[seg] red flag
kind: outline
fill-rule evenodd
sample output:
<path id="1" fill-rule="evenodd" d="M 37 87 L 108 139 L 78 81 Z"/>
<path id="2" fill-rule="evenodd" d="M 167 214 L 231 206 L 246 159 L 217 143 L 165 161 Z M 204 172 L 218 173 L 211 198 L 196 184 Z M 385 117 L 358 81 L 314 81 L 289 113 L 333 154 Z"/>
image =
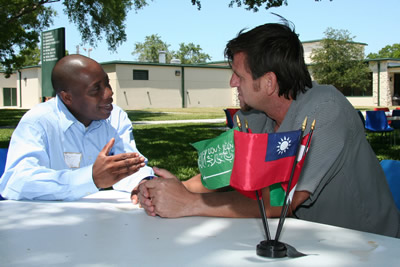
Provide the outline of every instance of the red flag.
<path id="1" fill-rule="evenodd" d="M 235 158 L 230 183 L 231 186 L 248 197 L 256 199 L 254 191 L 264 188 L 276 183 L 289 181 L 290 176 L 295 159 L 298 145 L 300 140 L 301 130 L 288 132 L 265 134 L 254 134 L 235 131 L 234 135 L 235 145 Z"/>
<path id="2" fill-rule="evenodd" d="M 294 192 L 304 164 L 306 156 L 308 152 L 310 145 L 312 136 L 312 132 L 302 138 L 301 145 L 300 144 L 297 160 L 297 162 L 292 180 L 290 188 L 288 200 L 292 200 Z M 284 190 L 287 191 L 288 185 L 288 181 L 286 182 L 282 182 L 281 184 Z"/>

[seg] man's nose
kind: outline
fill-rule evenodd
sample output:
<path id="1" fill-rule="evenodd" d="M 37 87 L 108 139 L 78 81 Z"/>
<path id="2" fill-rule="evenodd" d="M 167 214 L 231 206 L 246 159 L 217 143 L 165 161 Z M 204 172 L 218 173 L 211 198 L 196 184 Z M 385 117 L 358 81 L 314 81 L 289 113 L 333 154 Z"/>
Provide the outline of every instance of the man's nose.
<path id="1" fill-rule="evenodd" d="M 111 86 L 106 86 L 105 91 L 104 98 L 108 98 L 113 96 L 113 92 Z"/>
<path id="2" fill-rule="evenodd" d="M 230 86 L 233 87 L 238 87 L 239 85 L 239 79 L 237 75 L 233 73 L 230 80 Z"/>

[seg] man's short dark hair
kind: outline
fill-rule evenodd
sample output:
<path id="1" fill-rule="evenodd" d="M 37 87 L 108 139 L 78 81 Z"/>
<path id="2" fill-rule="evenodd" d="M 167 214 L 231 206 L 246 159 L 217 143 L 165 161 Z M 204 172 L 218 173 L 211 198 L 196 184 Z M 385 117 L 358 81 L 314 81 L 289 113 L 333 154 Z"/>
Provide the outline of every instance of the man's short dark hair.
<path id="1" fill-rule="evenodd" d="M 239 33 L 237 37 L 228 42 L 225 51 L 225 55 L 231 65 L 233 58 L 236 53 L 242 52 L 246 53 L 247 67 L 255 81 L 269 71 L 276 74 L 279 87 L 279 96 L 284 95 L 285 98 L 289 98 L 296 99 L 297 94 L 300 92 L 304 93 L 307 89 L 312 87 L 311 78 L 304 60 L 304 52 L 303 47 L 296 33 L 289 25 L 288 21 L 284 20 L 282 24 L 276 23 L 268 23 L 257 27 L 247 32 L 243 30 Z"/>

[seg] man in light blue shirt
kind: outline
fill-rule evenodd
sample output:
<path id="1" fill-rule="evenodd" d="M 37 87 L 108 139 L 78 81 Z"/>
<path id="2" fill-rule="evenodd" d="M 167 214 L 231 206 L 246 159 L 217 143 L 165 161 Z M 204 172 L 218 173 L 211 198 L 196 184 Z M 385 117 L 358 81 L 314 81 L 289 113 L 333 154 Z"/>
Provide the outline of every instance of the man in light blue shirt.
<path id="1" fill-rule="evenodd" d="M 56 97 L 33 108 L 24 115 L 14 132 L 11 138 L 5 171 L 0 181 L 0 193 L 5 199 L 28 200 L 75 200 L 104 188 L 113 187 L 120 190 L 131 191 L 143 178 L 153 175 L 152 169 L 146 166 L 145 159 L 137 150 L 132 135 L 132 128 L 128 126 L 126 113 L 119 109 L 115 110 L 111 117 L 112 110 L 117 107 L 112 105 L 112 90 L 109 84 L 108 76 L 97 62 L 89 58 L 79 55 L 71 55 L 63 58 L 57 62 L 52 73 L 52 83 L 56 93 Z"/>

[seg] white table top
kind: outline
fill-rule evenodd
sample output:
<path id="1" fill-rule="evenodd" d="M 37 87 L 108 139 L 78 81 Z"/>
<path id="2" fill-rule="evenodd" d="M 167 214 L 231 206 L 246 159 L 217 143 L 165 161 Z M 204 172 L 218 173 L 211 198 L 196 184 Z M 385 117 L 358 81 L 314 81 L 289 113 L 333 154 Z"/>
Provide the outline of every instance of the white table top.
<path id="1" fill-rule="evenodd" d="M 169 219 L 147 216 L 143 210 L 131 204 L 129 200 L 129 194 L 113 191 L 102 191 L 77 202 L 34 202 L 0 201 L 0 266 L 265 266 L 268 262 L 278 266 L 400 266 L 400 239 L 393 238 L 293 219 L 287 219 L 280 240 L 292 245 L 299 251 L 309 255 L 304 257 L 275 259 L 265 258 L 256 255 L 256 245 L 264 239 L 261 219 L 239 219 L 196 217 Z M 269 224 L 272 236 L 275 235 L 277 219 L 270 219 Z"/>

